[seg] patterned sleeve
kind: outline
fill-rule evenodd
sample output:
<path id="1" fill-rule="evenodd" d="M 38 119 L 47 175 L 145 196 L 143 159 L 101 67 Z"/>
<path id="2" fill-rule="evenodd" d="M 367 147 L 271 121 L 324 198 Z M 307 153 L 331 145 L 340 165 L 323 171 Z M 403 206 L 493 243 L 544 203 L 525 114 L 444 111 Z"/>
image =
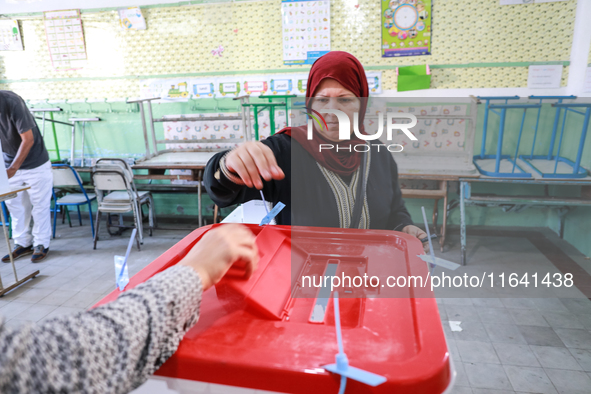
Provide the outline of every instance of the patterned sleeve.
<path id="1" fill-rule="evenodd" d="M 151 279 L 131 290 L 123 293 L 113 302 L 73 316 L 56 317 L 38 325 L 27 325 L 16 330 L 6 327 L 4 321 L 0 321 L 0 393 L 127 393 L 140 385 L 175 352 L 183 336 L 198 320 L 202 288 L 201 280 L 192 268 L 176 265 L 156 275 Z"/>

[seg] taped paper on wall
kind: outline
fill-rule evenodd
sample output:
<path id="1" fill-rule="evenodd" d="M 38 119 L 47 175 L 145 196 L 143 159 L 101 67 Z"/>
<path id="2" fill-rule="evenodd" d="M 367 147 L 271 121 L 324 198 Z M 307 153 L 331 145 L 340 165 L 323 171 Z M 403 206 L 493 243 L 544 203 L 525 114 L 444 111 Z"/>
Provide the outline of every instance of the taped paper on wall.
<path id="1" fill-rule="evenodd" d="M 381 94 L 382 92 L 382 74 L 381 70 L 376 72 L 366 72 L 366 76 L 368 83 L 369 90 L 370 94 Z"/>
<path id="2" fill-rule="evenodd" d="M 528 88 L 560 88 L 563 69 L 563 65 L 529 65 L 528 82 Z"/>
<path id="3" fill-rule="evenodd" d="M 87 62 L 87 56 L 81 19 L 79 10 L 66 10 L 58 11 L 44 12 L 44 22 L 46 34 L 46 38 L 53 66 L 57 70 L 70 70 L 83 68 Z"/>
<path id="4" fill-rule="evenodd" d="M 0 20 L 0 51 L 23 51 L 23 46 L 19 28 L 17 20 Z"/>
<path id="5" fill-rule="evenodd" d="M 119 12 L 120 23 L 122 30 L 146 30 L 146 22 L 143 16 L 139 7 L 131 7 L 129 8 L 121 9 L 117 12 Z"/>

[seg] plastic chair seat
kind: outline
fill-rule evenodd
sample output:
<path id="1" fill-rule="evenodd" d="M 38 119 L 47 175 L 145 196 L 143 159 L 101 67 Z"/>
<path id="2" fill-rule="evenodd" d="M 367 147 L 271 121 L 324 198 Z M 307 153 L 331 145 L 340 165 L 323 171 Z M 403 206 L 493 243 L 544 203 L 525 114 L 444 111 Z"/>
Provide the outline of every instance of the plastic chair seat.
<path id="1" fill-rule="evenodd" d="M 58 205 L 73 204 L 78 204 L 87 203 L 87 200 L 83 193 L 73 193 L 72 194 L 68 194 L 58 199 L 57 202 Z M 91 193 L 87 193 L 88 199 L 88 201 L 93 201 L 96 197 L 96 195 Z"/>
<path id="2" fill-rule="evenodd" d="M 125 191 L 116 191 L 109 194 L 103 198 L 103 202 L 129 202 L 129 193 Z M 136 199 L 139 195 L 140 202 L 147 194 L 151 193 L 148 191 L 141 191 L 137 192 Z"/>
<path id="3" fill-rule="evenodd" d="M 106 213 L 112 213 L 116 214 L 125 213 L 129 212 L 133 210 L 132 206 L 128 205 L 121 205 L 115 206 L 117 205 L 114 205 L 110 206 L 99 206 L 98 211 Z"/>

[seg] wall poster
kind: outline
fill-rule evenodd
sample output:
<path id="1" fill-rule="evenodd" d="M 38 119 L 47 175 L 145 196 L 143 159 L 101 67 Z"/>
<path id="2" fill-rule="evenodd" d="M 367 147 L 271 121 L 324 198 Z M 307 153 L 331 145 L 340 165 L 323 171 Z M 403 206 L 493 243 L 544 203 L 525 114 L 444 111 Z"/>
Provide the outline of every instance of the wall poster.
<path id="1" fill-rule="evenodd" d="M 59 70 L 66 70 L 79 69 L 85 66 L 87 62 L 87 57 L 81 20 L 79 10 L 66 10 L 58 11 L 44 12 L 44 22 L 48 47 L 54 69 Z"/>
<path id="2" fill-rule="evenodd" d="M 431 41 L 431 32 L 432 0 L 382 0 L 382 15 L 381 19 L 382 25 L 382 57 L 392 57 L 426 55 L 430 55 Z"/>
<path id="3" fill-rule="evenodd" d="M 283 56 L 284 64 L 312 64 L 318 58 L 330 51 L 330 2 L 326 0 L 282 0 L 281 6 L 283 37 Z"/>

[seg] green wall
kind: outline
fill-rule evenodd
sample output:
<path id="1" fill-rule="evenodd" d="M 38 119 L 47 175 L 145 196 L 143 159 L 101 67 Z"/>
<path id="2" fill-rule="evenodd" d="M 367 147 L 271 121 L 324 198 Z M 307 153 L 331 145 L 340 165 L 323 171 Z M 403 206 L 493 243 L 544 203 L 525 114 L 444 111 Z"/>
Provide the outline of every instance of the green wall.
<path id="1" fill-rule="evenodd" d="M 71 117 L 99 116 L 102 122 L 86 124 L 85 157 L 143 157 L 145 148 L 138 105 L 121 103 L 102 103 L 56 104 L 66 111 L 55 114 L 55 119 L 66 121 Z M 467 207 L 467 224 L 472 225 L 547 227 L 558 231 L 558 218 L 554 210 L 543 208 L 533 208 L 506 213 L 500 208 Z M 239 111 L 238 103 L 230 99 L 203 99 L 182 103 L 153 104 L 155 118 L 171 114 L 183 114 L 208 112 Z M 591 244 L 589 240 L 591 232 L 591 208 L 573 208 L 567 216 L 565 227 L 565 239 L 587 256 L 591 256 Z M 157 215 L 197 215 L 197 194 L 186 196 L 166 194 L 155 194 Z M 579 146 L 583 117 L 575 114 L 568 114 L 560 155 L 574 160 Z M 541 112 L 534 153 L 542 154 L 548 150 L 556 110 L 549 105 L 544 105 Z M 507 116 L 503 149 L 504 153 L 514 154 L 523 110 L 510 110 Z M 478 185 L 473 188 L 474 192 L 525 194 L 543 194 L 543 187 L 521 185 Z M 528 110 L 518 154 L 530 154 L 536 122 L 537 110 Z M 498 135 L 499 116 L 491 114 L 489 118 L 486 154 L 495 154 Z M 57 125 L 56 130 L 62 158 L 69 157 L 71 129 L 66 126 Z M 429 200 L 408 200 L 407 205 L 415 221 L 422 223 L 420 207 L 424 204 L 429 212 L 434 204 Z M 484 105 L 479 105 L 478 120 L 474 145 L 475 155 L 481 150 Z M 552 194 L 567 196 L 579 196 L 579 187 L 550 188 Z M 585 142 L 582 166 L 591 169 L 591 134 Z M 54 149 L 51 127 L 46 126 L 46 142 L 48 149 Z M 203 215 L 211 215 L 211 200 L 204 194 Z M 459 208 L 450 214 L 449 225 L 459 224 Z M 162 125 L 156 124 L 157 139 L 163 139 Z M 77 131 L 77 156 L 80 155 L 80 131 Z M 452 192 L 449 199 L 458 198 Z M 444 208 L 441 200 L 439 210 Z"/>

